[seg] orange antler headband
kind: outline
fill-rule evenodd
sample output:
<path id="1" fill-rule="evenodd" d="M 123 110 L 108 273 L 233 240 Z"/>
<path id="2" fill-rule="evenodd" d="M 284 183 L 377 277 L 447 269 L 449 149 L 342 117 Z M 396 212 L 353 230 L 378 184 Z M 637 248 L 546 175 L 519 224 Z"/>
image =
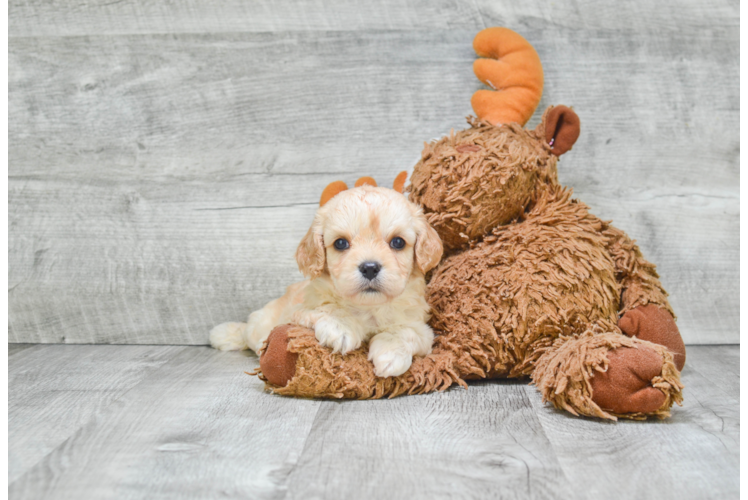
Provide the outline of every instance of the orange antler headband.
<path id="1" fill-rule="evenodd" d="M 342 181 L 334 181 L 325 187 L 320 198 L 320 207 L 325 205 L 330 200 L 339 193 L 348 189 L 346 183 Z M 407 172 L 403 171 L 397 175 L 393 183 L 393 189 L 398 192 L 403 193 L 404 185 L 407 178 Z M 365 176 L 358 179 L 353 187 L 359 187 L 365 185 L 377 187 L 377 182 L 371 177 Z"/>

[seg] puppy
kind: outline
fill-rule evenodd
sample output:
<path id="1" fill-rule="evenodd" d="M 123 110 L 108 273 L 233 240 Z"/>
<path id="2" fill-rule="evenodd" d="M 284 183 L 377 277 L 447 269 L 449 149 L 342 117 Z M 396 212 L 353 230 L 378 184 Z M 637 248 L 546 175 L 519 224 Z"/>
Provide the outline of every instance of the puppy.
<path id="1" fill-rule="evenodd" d="M 284 295 L 251 314 L 247 323 L 225 323 L 214 328 L 209 335 L 213 347 L 224 350 L 252 349 L 257 352 L 275 326 L 292 322 L 312 329 L 320 343 L 343 355 L 358 348 L 365 342 L 369 342 L 369 356 L 378 377 L 398 376 L 407 371 L 414 355 L 428 355 L 431 351 L 434 334 L 428 325 L 429 307 L 425 298 L 425 273 L 437 265 L 444 251 L 439 236 L 426 220 L 420 207 L 408 201 L 404 195 L 392 189 L 364 185 L 339 193 L 318 209 L 311 227 L 297 248 L 296 259 L 300 270 L 308 279 L 290 286 Z"/>

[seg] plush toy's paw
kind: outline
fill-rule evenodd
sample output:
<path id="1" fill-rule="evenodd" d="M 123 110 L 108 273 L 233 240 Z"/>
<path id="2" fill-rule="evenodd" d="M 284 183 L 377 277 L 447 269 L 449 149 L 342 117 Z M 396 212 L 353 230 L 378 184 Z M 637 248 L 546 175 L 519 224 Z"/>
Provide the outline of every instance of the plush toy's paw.
<path id="1" fill-rule="evenodd" d="M 284 387 L 294 377 L 296 369 L 296 364 L 298 357 L 297 353 L 290 352 L 287 350 L 289 338 L 287 334 L 288 330 L 293 325 L 282 325 L 273 329 L 269 335 L 266 347 L 260 358 L 260 367 L 263 375 L 268 382 L 279 387 Z"/>
<path id="2" fill-rule="evenodd" d="M 661 374 L 663 366 L 663 359 L 661 355 L 651 348 L 640 346 L 636 348 L 620 347 L 607 353 L 609 364 L 606 372 L 596 371 L 591 381 L 592 391 L 592 399 L 601 409 L 618 414 L 635 413 L 649 413 L 657 411 L 666 402 L 666 395 L 658 389 L 652 386 L 653 379 Z"/>
<path id="3" fill-rule="evenodd" d="M 332 317 L 323 317 L 316 322 L 314 326 L 315 335 L 320 344 L 344 355 L 349 352 L 358 348 L 361 346 L 361 339 L 347 329 Z"/>
<path id="4" fill-rule="evenodd" d="M 639 306 L 626 312 L 618 321 L 618 326 L 625 335 L 658 344 L 667 348 L 672 352 L 676 368 L 681 371 L 685 363 L 686 352 L 684 343 L 672 315 L 668 311 L 653 304 Z"/>
<path id="5" fill-rule="evenodd" d="M 386 334 L 380 334 L 370 341 L 368 359 L 374 364 L 374 371 L 376 376 L 384 378 L 402 375 L 411 367 L 413 357 L 412 354 L 403 348 L 402 342 L 398 342 L 392 335 Z"/>

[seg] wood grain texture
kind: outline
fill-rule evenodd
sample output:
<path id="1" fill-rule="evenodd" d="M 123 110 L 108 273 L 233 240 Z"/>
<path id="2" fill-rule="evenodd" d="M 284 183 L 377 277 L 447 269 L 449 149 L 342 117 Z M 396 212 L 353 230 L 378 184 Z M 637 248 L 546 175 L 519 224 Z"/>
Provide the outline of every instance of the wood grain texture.
<path id="1" fill-rule="evenodd" d="M 661 30 L 680 31 L 704 27 L 708 22 L 714 26 L 737 25 L 739 17 L 738 3 L 727 0 L 685 3 L 677 0 L 617 3 L 612 1 L 596 2 L 517 2 L 478 0 L 467 2 L 445 0 L 427 2 L 422 0 L 376 2 L 372 4 L 366 2 L 324 1 L 222 2 L 220 8 L 203 2 L 190 1 L 176 2 L 157 1 L 139 2 L 128 0 L 113 2 L 83 2 L 74 6 L 37 0 L 14 0 L 9 3 L 9 36 L 14 37 L 43 36 L 74 36 L 107 34 L 262 32 L 301 31 L 309 30 L 348 31 L 371 29 L 397 30 L 463 28 L 476 30 L 493 25 L 524 27 L 548 23 L 585 29 L 630 30 Z"/>
<path id="2" fill-rule="evenodd" d="M 441 393 L 379 401 L 324 402 L 280 397 L 263 392 L 260 380 L 242 373 L 257 366 L 256 356 L 235 352 L 220 352 L 200 347 L 99 346 L 39 346 L 11 356 L 9 405 L 11 468 L 15 451 L 46 427 L 52 449 L 10 481 L 10 499 L 31 498 L 407 498 L 651 498 L 672 499 L 735 498 L 739 490 L 739 403 L 723 391 L 726 374 L 714 378 L 700 373 L 694 366 L 730 365 L 739 355 L 739 346 L 689 346 L 689 363 L 684 371 L 685 400 L 668 421 L 610 422 L 575 417 L 542 404 L 535 388 L 518 381 L 492 381 L 471 384 L 467 391 L 457 388 Z M 151 362 L 148 374 L 119 397 L 104 403 L 109 394 L 123 390 L 123 380 Z M 172 353 L 172 357 L 156 367 L 154 354 Z M 37 414 L 28 411 L 34 401 Z M 18 426 L 26 418 L 31 424 Z"/>
<path id="3" fill-rule="evenodd" d="M 243 372 L 258 366 L 255 355 L 219 352 L 206 347 L 185 347 L 157 372 L 105 409 L 99 412 L 38 464 L 27 471 L 9 487 L 10 498 L 117 498 L 128 497 L 151 498 L 277 498 L 283 495 L 290 470 L 295 466 L 319 406 L 320 402 L 272 397 L 262 391 L 263 384 L 255 377 L 250 378 Z"/>
<path id="4" fill-rule="evenodd" d="M 9 357 L 9 418 L 8 422 L 9 442 L 9 462 L 8 481 L 12 482 L 62 443 L 96 414 L 110 405 L 176 355 L 184 347 L 152 346 L 37 346 Z"/>
<path id="5" fill-rule="evenodd" d="M 288 498 L 385 498 L 393 495 L 398 498 L 440 498 L 453 496 L 463 498 L 572 498 L 575 492 L 557 461 L 539 422 L 527 399 L 522 382 L 503 381 L 472 384 L 468 391 L 458 388 L 441 393 L 379 401 L 352 401 L 323 403 L 318 413 L 298 465 L 289 478 Z"/>
<path id="6" fill-rule="evenodd" d="M 580 486 L 580 498 L 669 498 L 678 499 L 737 498 L 740 490 L 740 451 L 739 447 L 740 419 L 739 403 L 719 389 L 719 380 L 709 380 L 687 363 L 681 378 L 685 385 L 683 406 L 674 408 L 670 419 L 645 423 L 626 421 L 614 423 L 588 419 L 578 419 L 541 403 L 541 395 L 531 387 L 526 387 L 533 406 L 563 469 L 570 482 Z M 698 351 L 698 346 L 688 346 L 688 353 Z M 730 346 L 731 351 L 739 351 L 739 346 Z"/>
<path id="7" fill-rule="evenodd" d="M 9 16 L 14 20 L 9 26 L 9 36 L 73 36 L 107 34 L 262 32 L 297 31 L 354 31 L 364 29 L 399 30 L 461 28 L 482 29 L 481 16 L 472 3 L 458 0 L 389 0 L 377 2 L 351 2 L 343 0 L 265 0 L 249 2 L 230 0 L 217 4 L 192 0 L 177 2 L 160 0 L 150 1 L 82 2 L 75 5 L 34 0 L 26 1 L 15 0 L 9 3 Z"/>
<path id="8" fill-rule="evenodd" d="M 581 1 L 548 2 L 528 2 L 518 3 L 487 0 L 473 0 L 485 26 L 516 26 L 517 31 L 523 28 L 539 27 L 544 24 L 556 24 L 569 27 L 575 27 L 580 31 L 595 29 L 612 31 L 619 35 L 636 32 L 680 32 L 711 27 L 719 29 L 726 26 L 735 28 L 739 23 L 739 3 L 729 0 L 710 0 L 702 2 L 686 2 L 679 0 L 664 0 L 657 2 L 634 2 L 618 3 L 610 1 L 585 2 Z"/>
<path id="9" fill-rule="evenodd" d="M 579 5 L 569 0 L 548 6 L 543 2 L 442 3 L 430 10 L 409 2 L 399 12 L 424 12 L 422 20 L 383 8 L 350 24 L 351 7 L 330 18 L 327 3 L 308 2 L 292 10 L 285 4 L 228 5 L 214 12 L 192 3 L 84 4 L 75 8 L 43 2 L 13 3 L 10 8 L 9 71 L 9 336 L 10 342 L 206 343 L 208 328 L 221 321 L 242 319 L 299 278 L 292 253 L 311 220 L 318 194 L 329 181 L 369 175 L 386 182 L 415 163 L 424 141 L 463 127 L 471 93 L 481 87 L 472 74 L 472 38 L 481 25 L 503 24 L 519 31 L 537 47 L 546 71 L 545 95 L 531 127 L 548 104 L 572 104 L 582 120 L 582 137 L 560 163 L 560 178 L 597 214 L 636 238 L 648 259 L 657 264 L 687 343 L 738 343 L 739 168 L 738 15 L 734 3 L 607 2 Z"/>
<path id="10" fill-rule="evenodd" d="M 688 346 L 687 351 L 687 365 L 714 383 L 717 388 L 736 401 L 740 402 L 740 350 L 732 345 L 726 345 L 702 346 Z"/>

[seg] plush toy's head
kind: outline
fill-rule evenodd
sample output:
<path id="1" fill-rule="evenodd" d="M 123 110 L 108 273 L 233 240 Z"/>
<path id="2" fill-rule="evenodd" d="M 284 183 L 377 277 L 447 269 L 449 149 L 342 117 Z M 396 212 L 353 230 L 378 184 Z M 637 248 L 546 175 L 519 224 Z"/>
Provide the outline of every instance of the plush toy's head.
<path id="1" fill-rule="evenodd" d="M 428 220 L 441 236 L 445 249 L 451 251 L 464 247 L 471 241 L 481 238 L 494 228 L 517 219 L 531 206 L 538 193 L 538 189 L 557 182 L 556 163 L 559 155 L 571 148 L 579 133 L 579 119 L 572 110 L 563 105 L 546 110 L 540 125 L 534 130 L 526 130 L 516 123 L 493 125 L 484 121 L 470 119 L 471 128 L 450 135 L 425 146 L 421 159 L 415 167 L 409 188 L 411 200 L 423 206 Z"/>
<path id="2" fill-rule="evenodd" d="M 478 119 L 469 119 L 472 128 L 455 133 L 426 145 L 411 178 L 410 199 L 423 207 L 429 221 L 441 236 L 446 252 L 455 251 L 486 235 L 494 228 L 517 219 L 530 207 L 540 187 L 557 183 L 556 163 L 558 156 L 571 149 L 579 134 L 579 118 L 570 108 L 563 106 L 551 107 L 546 110 L 539 126 L 534 131 L 522 128 L 539 103 L 543 85 L 543 73 L 538 54 L 528 42 L 515 32 L 502 28 L 489 28 L 479 33 L 474 42 L 474 47 L 480 58 L 474 65 L 476 76 L 494 90 L 478 90 L 471 99 Z"/>

